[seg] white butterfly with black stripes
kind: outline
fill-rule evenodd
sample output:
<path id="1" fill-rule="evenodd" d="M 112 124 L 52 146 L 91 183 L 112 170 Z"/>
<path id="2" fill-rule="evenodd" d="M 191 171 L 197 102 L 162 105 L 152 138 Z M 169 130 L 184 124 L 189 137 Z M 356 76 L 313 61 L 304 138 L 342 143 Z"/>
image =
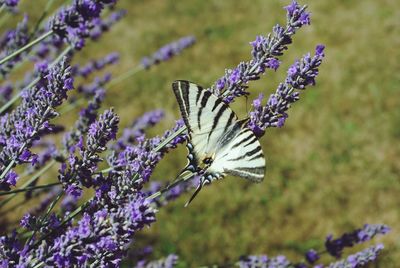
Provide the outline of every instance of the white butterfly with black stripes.
<path id="1" fill-rule="evenodd" d="M 259 141 L 252 131 L 246 125 L 248 119 L 242 120 L 238 120 L 236 115 L 227 104 L 207 90 L 193 83 L 186 81 L 175 81 L 173 84 L 173 90 L 176 96 L 182 116 L 188 130 L 189 140 L 187 146 L 189 151 L 188 160 L 188 165 L 182 170 L 181 174 L 187 171 L 201 175 L 199 185 L 195 192 L 186 205 L 190 203 L 205 184 L 210 184 L 213 180 L 220 179 L 227 175 L 231 175 L 241 177 L 257 183 L 263 180 L 265 172 L 265 159 Z"/>

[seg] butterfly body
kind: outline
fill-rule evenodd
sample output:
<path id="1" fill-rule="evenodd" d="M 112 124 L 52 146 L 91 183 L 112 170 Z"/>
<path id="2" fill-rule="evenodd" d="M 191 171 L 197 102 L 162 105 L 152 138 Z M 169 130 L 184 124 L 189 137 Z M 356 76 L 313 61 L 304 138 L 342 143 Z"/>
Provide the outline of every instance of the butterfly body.
<path id="1" fill-rule="evenodd" d="M 236 115 L 227 104 L 210 92 L 193 83 L 186 81 L 175 81 L 173 84 L 173 90 L 176 96 L 182 116 L 187 127 L 189 135 L 189 140 L 187 147 L 189 152 L 188 157 L 188 163 L 186 167 L 181 173 L 188 171 L 192 172 L 200 176 L 200 184 L 191 200 L 196 195 L 203 185 L 211 183 L 213 180 L 220 179 L 228 175 L 238 176 L 249 180 L 253 182 L 262 182 L 265 172 L 265 159 L 259 141 L 252 131 L 246 126 L 248 119 L 242 120 L 238 120 Z"/>

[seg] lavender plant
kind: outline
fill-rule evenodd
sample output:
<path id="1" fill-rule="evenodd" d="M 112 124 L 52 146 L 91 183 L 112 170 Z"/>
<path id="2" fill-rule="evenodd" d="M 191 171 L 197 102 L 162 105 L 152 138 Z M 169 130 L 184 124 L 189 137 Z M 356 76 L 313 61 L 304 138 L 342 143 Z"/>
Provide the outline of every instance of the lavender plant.
<path id="1" fill-rule="evenodd" d="M 22 217 L 19 229 L 0 237 L 0 267 L 119 267 L 139 231 L 155 222 L 157 210 L 178 197 L 196 185 L 195 179 L 176 181 L 166 190 L 158 183 L 151 180 L 154 169 L 167 153 L 189 139 L 182 120 L 177 120 L 173 128 L 156 137 L 147 137 L 146 130 L 160 121 L 164 115 L 164 111 L 156 110 L 145 114 L 122 131 L 118 139 L 119 117 L 112 108 L 99 113 L 106 95 L 106 89 L 140 70 L 148 69 L 181 53 L 186 48 L 194 44 L 196 38 L 188 36 L 162 47 L 150 56 L 144 57 L 138 66 L 115 78 L 107 74 L 89 83 L 88 76 L 118 61 L 118 55 L 114 53 L 98 60 L 93 60 L 82 66 L 78 65 L 70 66 L 71 56 L 82 50 L 89 38 L 95 41 L 117 21 L 123 17 L 126 11 L 114 11 L 107 18 L 101 17 L 103 9 L 115 7 L 117 0 L 76 0 L 58 10 L 45 26 L 29 34 L 27 19 L 17 26 L 16 30 L 8 32 L 1 43 L 0 70 L 4 76 L 19 62 L 28 57 L 31 48 L 38 44 L 32 57 L 36 64 L 35 70 L 23 84 L 21 92 L 11 97 L 15 84 L 4 83 L 0 87 L 0 97 L 8 103 L 1 108 L 0 151 L 0 195 L 25 192 L 30 196 L 36 189 L 49 189 L 41 202 Z M 280 65 L 280 58 L 291 43 L 293 35 L 302 27 L 310 24 L 310 16 L 305 7 L 294 1 L 285 8 L 287 13 L 286 26 L 276 25 L 270 34 L 257 36 L 251 44 L 251 60 L 240 62 L 235 68 L 225 70 L 225 74 L 207 89 L 227 103 L 233 102 L 236 98 L 250 94 L 247 90 L 251 81 L 258 80 L 268 70 L 277 71 Z M 253 109 L 249 114 L 248 127 L 260 138 L 268 127 L 282 127 L 288 117 L 288 110 L 291 104 L 299 100 L 299 93 L 315 83 L 324 56 L 324 45 L 317 45 L 314 56 L 307 54 L 293 64 L 287 72 L 287 77 L 270 96 L 266 104 L 262 105 L 263 95 L 253 101 Z M 370 240 L 376 235 L 388 233 L 389 229 L 386 225 L 366 225 L 360 229 L 336 239 L 329 235 L 325 244 L 326 252 L 338 259 L 345 248 Z M 85 97 L 88 101 L 72 128 L 59 128 L 50 121 L 59 115 L 57 109 L 66 99 L 76 77 L 84 81 L 76 89 L 76 97 Z M 318 262 L 322 253 L 311 248 L 305 255 L 307 263 L 292 263 L 287 257 L 245 256 L 237 264 L 242 267 L 307 267 Z M 383 246 L 377 245 L 333 263 L 328 267 L 359 267 L 376 259 Z M 136 267 L 174 267 L 177 263 L 177 255 L 170 255 L 164 259 L 156 261 L 139 261 Z M 39 178 L 55 163 L 59 164 L 56 183 L 45 185 L 36 185 Z M 17 183 L 19 166 L 27 166 L 29 180 L 19 188 L 11 190 Z M 50 135 L 67 129 L 61 147 L 56 142 L 44 142 Z M 15 6 L 18 1 L 0 1 L 0 6 Z M 22 97 L 20 104 L 13 110 L 8 110 L 18 97 Z M 42 152 L 35 152 L 41 142 L 44 148 Z M 56 204 L 61 200 L 60 210 Z M 8 198 L 0 206 L 12 199 Z"/>
<path id="2" fill-rule="evenodd" d="M 18 24 L 15 30 L 8 30 L 5 34 L 1 39 L 0 44 L 0 59 L 6 57 L 19 48 L 25 46 L 30 41 L 30 37 L 28 27 L 28 17 L 29 16 L 25 15 L 23 20 Z M 24 58 L 24 53 L 19 55 L 4 64 L 0 64 L 0 73 L 4 78 L 14 66 Z"/>
<path id="3" fill-rule="evenodd" d="M 245 267 L 288 268 L 299 268 L 316 267 L 321 268 L 325 267 L 334 268 L 343 268 L 352 267 L 356 268 L 363 267 L 375 261 L 383 248 L 383 244 L 379 244 L 369 247 L 338 261 L 334 261 L 327 264 L 317 263 L 320 259 L 321 254 L 327 253 L 336 258 L 340 258 L 344 247 L 351 247 L 358 243 L 363 243 L 368 241 L 378 234 L 387 234 L 390 230 L 389 226 L 377 224 L 367 224 L 362 228 L 358 229 L 350 233 L 343 234 L 340 238 L 336 239 L 332 243 L 332 235 L 328 236 L 325 246 L 326 251 L 322 251 L 319 253 L 313 249 L 306 251 L 305 258 L 308 263 L 291 261 L 283 255 L 271 258 L 265 255 L 253 255 L 241 257 L 237 264 L 241 267 Z M 332 244 L 336 244 L 335 250 L 333 255 Z"/>
<path id="4" fill-rule="evenodd" d="M 0 137 L 2 149 L 0 153 L 0 173 L 0 184 L 2 189 L 8 189 L 11 185 L 15 186 L 18 176 L 15 172 L 11 170 L 15 165 L 28 162 L 35 164 L 37 157 L 29 149 L 33 142 L 46 132 L 51 131 L 52 126 L 49 121 L 58 115 L 54 109 L 58 106 L 67 98 L 67 91 L 73 89 L 73 79 L 70 74 L 70 68 L 65 57 L 60 64 L 50 69 L 44 69 L 41 73 L 39 82 L 35 87 L 24 92 L 22 103 L 12 112 L 1 117 L 0 119 L 3 127 L 0 131 Z"/>

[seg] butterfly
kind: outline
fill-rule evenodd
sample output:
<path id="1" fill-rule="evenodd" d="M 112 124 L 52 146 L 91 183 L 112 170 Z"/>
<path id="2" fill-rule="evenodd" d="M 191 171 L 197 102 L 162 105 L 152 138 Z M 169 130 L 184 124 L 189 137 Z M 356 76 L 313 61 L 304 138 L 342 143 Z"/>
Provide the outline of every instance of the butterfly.
<path id="1" fill-rule="evenodd" d="M 209 91 L 193 83 L 182 80 L 178 80 L 173 83 L 172 87 L 178 103 L 183 119 L 188 131 L 189 139 L 187 146 L 189 152 L 187 157 L 188 161 L 187 166 L 181 171 L 179 176 L 185 172 L 189 171 L 200 176 L 200 182 L 192 196 L 185 206 L 187 206 L 195 197 L 204 185 L 208 184 L 215 180 L 223 178 L 227 175 L 231 175 L 244 178 L 257 183 L 261 182 L 264 178 L 265 170 L 265 158 L 260 144 L 257 138 L 252 131 L 246 126 L 248 119 L 240 120 L 227 104 Z"/>

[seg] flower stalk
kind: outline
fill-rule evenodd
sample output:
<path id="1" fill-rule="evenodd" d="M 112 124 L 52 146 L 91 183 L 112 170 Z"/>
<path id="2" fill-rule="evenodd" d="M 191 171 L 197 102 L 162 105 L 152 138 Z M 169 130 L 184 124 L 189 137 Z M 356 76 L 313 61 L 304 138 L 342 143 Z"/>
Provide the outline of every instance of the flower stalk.
<path id="1" fill-rule="evenodd" d="M 54 31 L 50 30 L 39 37 L 32 41 L 26 45 L 19 49 L 7 56 L 0 60 L 0 65 L 1 65 L 12 59 L 35 45 L 39 43 L 45 39 L 53 34 L 53 32 Z"/>

